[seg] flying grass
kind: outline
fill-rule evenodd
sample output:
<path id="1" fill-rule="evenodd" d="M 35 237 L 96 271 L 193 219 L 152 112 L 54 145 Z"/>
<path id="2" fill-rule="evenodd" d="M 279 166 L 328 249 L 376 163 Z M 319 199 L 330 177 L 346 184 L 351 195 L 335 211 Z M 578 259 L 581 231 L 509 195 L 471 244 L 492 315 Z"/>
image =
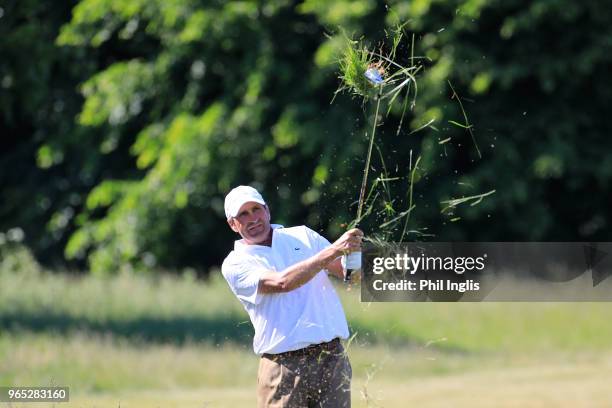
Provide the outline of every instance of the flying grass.
<path id="1" fill-rule="evenodd" d="M 358 207 L 357 216 L 357 224 L 361 220 L 365 191 L 367 187 L 368 174 L 371 158 L 372 148 L 374 143 L 377 124 L 381 98 L 377 98 L 376 109 L 374 117 L 372 132 L 370 139 L 366 161 L 360 191 Z"/>
<path id="2" fill-rule="evenodd" d="M 376 102 L 366 158 L 360 190 L 356 219 L 350 224 L 357 225 L 370 211 L 366 210 L 364 215 L 364 205 L 367 200 L 366 194 L 372 153 L 379 121 L 379 114 L 383 100 L 387 105 L 386 115 L 388 115 L 400 94 L 405 92 L 400 120 L 397 132 L 398 134 L 410 99 L 411 89 L 413 94 L 412 102 L 409 106 L 414 107 L 417 90 L 415 75 L 421 70 L 421 65 L 411 65 L 415 59 L 413 50 L 414 42 L 413 38 L 410 58 L 411 66 L 405 67 L 396 61 L 397 50 L 403 38 L 403 25 L 395 28 L 391 33 L 387 33 L 387 39 L 391 40 L 390 52 L 386 55 L 381 51 L 377 52 L 366 45 L 363 40 L 353 40 L 343 33 L 345 41 L 343 52 L 338 62 L 341 82 L 335 93 L 347 92 L 353 96 L 361 98 L 364 105 L 371 100 Z M 391 200 L 385 201 L 385 207 L 390 206 Z M 413 89 L 409 86 L 414 83 Z"/>
<path id="3" fill-rule="evenodd" d="M 410 135 L 420 131 L 426 128 L 431 127 L 430 125 L 434 122 L 435 122 L 435 119 L 432 119 L 430 120 L 424 124 L 413 130 L 408 134 Z"/>
<path id="4" fill-rule="evenodd" d="M 408 174 L 397 177 L 390 176 L 385 166 L 382 153 L 379 148 L 382 171 L 369 188 L 369 174 L 371 170 L 372 152 L 376 141 L 377 129 L 382 119 L 387 117 L 392 111 L 401 113 L 395 135 L 399 135 L 406 113 L 415 107 L 418 92 L 417 77 L 424 67 L 424 63 L 428 58 L 415 55 L 415 38 L 412 34 L 410 42 L 404 30 L 406 24 L 402 24 L 387 32 L 383 43 L 372 47 L 362 38 L 354 40 L 343 31 L 344 45 L 338 63 L 340 84 L 334 94 L 334 98 L 339 93 L 343 92 L 361 100 L 362 105 L 371 109 L 371 130 L 366 134 L 368 145 L 357 205 L 357 214 L 350 226 L 357 226 L 367 217 L 372 216 L 379 220 L 375 235 L 377 239 L 389 238 L 394 235 L 401 243 L 410 234 L 421 236 L 432 236 L 422 231 L 409 228 L 412 213 L 416 208 L 414 201 L 414 187 L 423 169 L 419 167 L 421 156 L 413 164 L 412 149 L 410 153 L 410 164 Z M 470 136 L 478 157 L 483 158 L 474 133 L 474 127 L 470 122 L 461 98 L 450 81 L 446 81 L 452 91 L 451 100 L 456 100 L 463 119 L 448 120 L 449 124 L 465 130 Z M 458 222 L 461 218 L 452 214 L 454 208 L 468 202 L 472 207 L 496 191 L 492 190 L 486 193 L 442 201 L 442 213 L 452 216 L 451 222 Z M 406 183 L 406 208 L 397 208 L 398 201 L 392 197 L 390 184 L 395 182 Z M 406 134 L 411 135 L 424 129 L 429 128 L 438 131 L 433 125 L 435 118 L 431 118 Z M 445 151 L 452 141 L 452 137 L 440 137 L 438 143 Z M 400 45 L 406 41 L 406 48 Z"/>
<path id="5" fill-rule="evenodd" d="M 413 203 L 413 193 L 415 180 L 415 176 L 421 157 L 419 156 L 416 161 L 415 166 L 411 170 L 410 178 L 409 197 L 409 206 L 408 204 L 409 209 L 407 215 L 406 213 L 406 218 L 400 239 L 401 242 L 407 232 L 407 228 L 409 223 L 410 215 L 415 206 Z"/>
<path id="6" fill-rule="evenodd" d="M 465 203 L 470 202 L 470 206 L 474 206 L 482 202 L 483 198 L 494 194 L 496 190 L 491 190 L 491 191 L 481 194 L 453 199 L 442 201 L 441 203 L 447 205 L 441 210 L 442 214 L 452 209 L 461 204 Z"/>
<path id="7" fill-rule="evenodd" d="M 450 120 L 449 119 L 449 123 L 467 130 L 471 137 L 475 148 L 479 157 L 482 158 L 482 155 L 478 146 L 475 136 L 473 132 L 473 128 L 468 119 L 467 114 L 464 108 L 460 97 L 455 90 L 450 81 L 447 81 L 452 91 L 452 95 L 451 99 L 456 99 L 462 113 L 464 119 L 464 123 L 462 124 L 456 121 Z"/>
<path id="8" fill-rule="evenodd" d="M 364 74 L 367 70 L 369 65 L 373 63 L 373 57 L 368 49 L 362 42 L 350 39 L 343 33 L 345 41 L 344 53 L 338 62 L 340 71 L 341 84 L 335 93 L 335 95 L 342 92 L 347 91 L 354 96 L 362 97 L 364 104 L 368 100 L 376 95 L 377 90 L 365 76 Z"/>

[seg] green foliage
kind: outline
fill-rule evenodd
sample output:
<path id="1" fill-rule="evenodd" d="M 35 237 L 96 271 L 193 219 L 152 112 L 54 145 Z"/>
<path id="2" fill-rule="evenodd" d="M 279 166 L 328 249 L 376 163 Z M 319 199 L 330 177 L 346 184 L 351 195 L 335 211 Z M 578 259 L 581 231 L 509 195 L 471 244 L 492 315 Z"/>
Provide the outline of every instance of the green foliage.
<path id="1" fill-rule="evenodd" d="M 466 0 L 389 1 L 387 5 L 370 0 L 244 1 L 231 2 L 86 0 L 57 4 L 31 0 L 1 5 L 0 97 L 3 152 L 0 156 L 0 232 L 20 227 L 36 256 L 46 262 L 69 262 L 105 274 L 126 268 L 181 267 L 188 265 L 201 269 L 221 262 L 233 239 L 223 217 L 223 195 L 236 184 L 251 184 L 263 190 L 277 223 L 308 224 L 333 239 L 355 212 L 370 116 L 348 96 L 339 93 L 330 105 L 341 74 L 360 87 L 363 67 L 371 61 L 357 46 L 340 74 L 335 63 L 347 49 L 342 30 L 407 68 L 418 58 L 423 62 L 416 101 L 401 93 L 376 133 L 380 155 L 373 154 L 370 180 L 378 180 L 380 205 L 372 210 L 363 227 L 373 235 L 382 223 L 410 208 L 410 224 L 399 227 L 394 238 L 409 230 L 411 240 L 430 234 L 437 240 L 606 240 L 611 217 L 606 205 L 612 198 L 612 160 L 607 155 L 610 126 L 606 113 L 612 90 L 608 73 L 612 63 L 610 11 L 596 2 L 540 1 L 535 2 Z M 405 44 L 382 45 L 401 21 Z M 445 205 L 494 191 L 476 206 L 461 204 L 448 210 Z"/>
<path id="2" fill-rule="evenodd" d="M 314 88 L 300 78 L 312 71 L 312 80 L 318 80 L 316 71 L 310 69 L 312 55 L 302 50 L 314 50 L 323 37 L 318 34 L 303 35 L 302 28 L 313 21 L 297 14 L 288 26 L 285 20 L 291 8 L 284 2 L 262 4 L 233 2 L 214 8 L 188 2 L 150 2 L 141 4 L 85 1 L 77 6 L 71 23 L 63 28 L 58 40 L 59 45 L 100 47 L 118 41 L 128 44 L 141 41 L 149 46 L 129 60 L 116 62 L 86 81 L 81 87 L 85 100 L 79 119 L 81 125 L 105 129 L 106 137 L 100 148 L 104 155 L 128 142 L 138 170 L 130 180 L 108 179 L 92 190 L 77 221 L 79 227 L 67 244 L 65 254 L 70 259 L 87 259 L 92 271 L 110 274 L 126 264 L 143 270 L 158 265 L 172 266 L 219 263 L 232 234 L 227 230 L 220 232 L 227 242 L 205 238 L 227 228 L 222 220 L 222 195 L 237 183 L 253 183 L 283 194 L 279 199 L 268 194 L 274 214 L 281 219 L 302 211 L 300 207 L 317 204 L 327 177 L 325 171 L 334 159 L 323 155 L 320 163 L 310 161 L 310 177 L 295 179 L 310 156 L 337 148 L 324 137 L 343 110 L 338 109 L 322 121 L 318 119 L 320 102 L 327 103 L 332 96 L 326 87 Z M 282 36 L 294 47 L 286 47 L 278 56 L 273 40 Z M 120 34 L 131 25 L 135 27 L 130 38 L 125 39 Z M 304 195 L 291 193 L 295 189 Z M 334 137 L 342 138 L 344 131 Z"/>
<path id="3" fill-rule="evenodd" d="M 8 243 L 4 240 L 6 239 L 4 233 L 0 237 L 0 274 L 14 275 L 18 274 L 34 278 L 38 276 L 42 269 L 38 262 L 37 262 L 28 248 L 20 244 Z"/>
<path id="4" fill-rule="evenodd" d="M 80 124 L 87 126 L 98 126 L 107 123 L 114 126 L 126 123 L 132 117 L 136 116 L 141 112 L 143 103 L 154 96 L 155 88 L 150 86 L 155 80 L 154 68 L 150 65 L 137 60 L 133 60 L 126 63 L 116 63 L 106 70 L 96 75 L 83 84 L 82 93 L 86 99 L 78 120 Z"/>
<path id="5" fill-rule="evenodd" d="M 199 118 L 184 113 L 175 118 L 162 135 L 168 141 L 157 148 L 143 141 L 150 133 L 141 134 L 133 149 L 140 166 L 149 170 L 141 183 L 109 180 L 102 183 L 89 194 L 82 220 L 84 226 L 72 236 L 66 248 L 66 254 L 69 258 L 80 257 L 86 248 L 96 244 L 98 249 L 92 253 L 91 267 L 94 272 L 103 273 L 114 271 L 117 265 L 128 264 L 144 268 L 150 268 L 156 265 L 159 258 L 172 256 L 170 247 L 165 249 L 151 239 L 160 236 L 172 236 L 172 222 L 188 207 L 191 196 L 204 194 L 201 188 L 205 185 L 197 182 L 206 176 L 203 172 L 210 166 L 211 155 L 215 150 L 214 136 L 219 130 L 226 114 L 222 104 L 211 105 Z M 92 220 L 92 214 L 100 210 L 106 210 L 106 217 Z M 157 251 L 140 253 L 141 248 L 148 244 Z"/>

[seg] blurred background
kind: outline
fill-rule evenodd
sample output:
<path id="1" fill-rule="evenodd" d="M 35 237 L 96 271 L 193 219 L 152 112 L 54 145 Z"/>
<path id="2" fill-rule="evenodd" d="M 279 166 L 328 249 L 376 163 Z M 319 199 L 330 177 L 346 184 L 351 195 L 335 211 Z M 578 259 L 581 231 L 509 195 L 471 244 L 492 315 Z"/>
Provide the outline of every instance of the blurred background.
<path id="1" fill-rule="evenodd" d="M 218 267 L 236 239 L 224 220 L 223 197 L 236 184 L 250 184 L 263 191 L 275 222 L 287 225 L 305 224 L 334 240 L 355 216 L 373 108 L 347 93 L 333 94 L 340 85 L 338 59 L 344 46 L 342 31 L 384 54 L 389 52 L 386 34 L 400 23 L 406 35 L 395 58 L 403 65 L 413 56 L 423 57 L 415 104 L 401 121 L 401 108 L 381 115 L 369 182 L 386 175 L 398 180 L 385 187 L 362 226 L 369 235 L 411 206 L 407 240 L 443 241 L 609 241 L 612 166 L 609 107 L 612 96 L 612 10 L 595 1 L 392 0 L 218 1 L 192 0 L 84 0 L 78 1 L 2 0 L 0 8 L 0 385 L 70 385 L 78 405 L 125 406 L 253 406 L 257 361 L 250 349 L 252 330 L 246 315 L 219 276 Z M 612 374 L 612 332 L 606 304 L 360 304 L 358 287 L 339 286 L 355 338 L 349 347 L 354 364 L 354 401 L 357 406 L 405 406 L 407 401 L 426 406 L 612 406 L 604 374 Z M 475 205 L 470 200 L 447 211 L 448 201 L 492 192 Z"/>

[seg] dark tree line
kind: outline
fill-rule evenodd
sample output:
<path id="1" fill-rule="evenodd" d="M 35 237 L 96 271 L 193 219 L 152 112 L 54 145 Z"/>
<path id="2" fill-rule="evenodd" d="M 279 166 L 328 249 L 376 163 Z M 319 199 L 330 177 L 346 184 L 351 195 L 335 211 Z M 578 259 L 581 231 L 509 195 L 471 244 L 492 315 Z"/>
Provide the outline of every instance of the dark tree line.
<path id="1" fill-rule="evenodd" d="M 21 228 L 26 243 L 43 262 L 87 268 L 109 274 L 126 265 L 139 268 L 192 266 L 202 270 L 219 263 L 234 239 L 223 218 L 223 196 L 234 184 L 252 184 L 264 190 L 276 222 L 287 224 L 305 223 L 333 238 L 354 217 L 372 108 L 344 93 L 329 104 L 338 85 L 338 54 L 342 44 L 341 29 L 377 49 L 385 40 L 385 31 L 405 21 L 405 44 L 399 48 L 398 61 L 408 61 L 414 34 L 414 54 L 425 57 L 415 105 L 396 134 L 401 113 L 395 109 L 383 120 L 374 157 L 372 182 L 383 174 L 399 179 L 379 188 L 377 201 L 362 227 L 374 235 L 382 224 L 408 208 L 410 187 L 415 208 L 410 214 L 409 239 L 504 241 L 541 240 L 546 241 L 609 240 L 612 164 L 608 102 L 612 99 L 612 10 L 595 1 L 435 1 L 379 3 L 373 0 L 231 1 L 180 0 L 50 2 L 27 0 L 0 3 L 0 126 L 2 149 L 0 155 L 0 232 Z M 475 206 L 476 198 L 448 209 L 449 200 L 492 192 Z M 410 170 L 420 156 L 413 178 Z"/>

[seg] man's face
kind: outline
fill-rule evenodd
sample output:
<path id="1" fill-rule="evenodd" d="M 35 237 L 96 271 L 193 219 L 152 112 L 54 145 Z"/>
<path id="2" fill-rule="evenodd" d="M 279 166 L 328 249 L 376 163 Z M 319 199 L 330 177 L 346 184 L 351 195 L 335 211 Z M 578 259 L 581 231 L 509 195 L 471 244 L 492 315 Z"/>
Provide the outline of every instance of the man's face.
<path id="1" fill-rule="evenodd" d="M 248 202 L 242 205 L 236 216 L 228 220 L 228 223 L 234 232 L 238 232 L 247 245 L 260 245 L 266 243 L 270 236 L 271 227 L 270 224 L 270 213 L 267 207 L 255 202 Z"/>

